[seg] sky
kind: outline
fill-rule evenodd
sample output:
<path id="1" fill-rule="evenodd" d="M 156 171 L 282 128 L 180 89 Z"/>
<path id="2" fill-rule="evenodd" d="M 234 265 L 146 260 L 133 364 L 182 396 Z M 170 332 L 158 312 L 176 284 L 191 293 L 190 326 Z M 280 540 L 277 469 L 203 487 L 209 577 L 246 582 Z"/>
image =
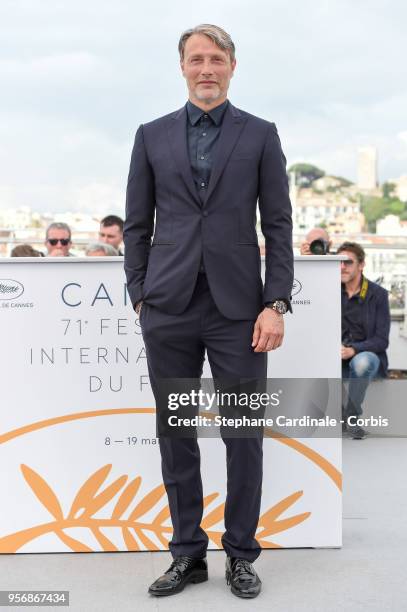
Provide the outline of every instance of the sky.
<path id="1" fill-rule="evenodd" d="M 177 46 L 181 31 L 200 23 L 215 23 L 229 32 L 236 45 L 237 66 L 228 97 L 237 107 L 276 123 L 289 166 L 300 161 L 316 164 L 328 173 L 356 180 L 358 146 L 374 145 L 378 150 L 380 183 L 407 173 L 407 94 L 406 43 L 407 3 L 402 0 L 387 2 L 372 0 L 233 0 L 207 0 L 204 4 L 187 0 L 154 0 L 147 2 L 132 0 L 0 0 L 0 209 L 27 206 L 38 212 L 80 211 L 100 216 L 109 212 L 123 214 L 130 155 L 137 126 L 181 107 L 187 99 L 185 82 L 180 72 Z"/>

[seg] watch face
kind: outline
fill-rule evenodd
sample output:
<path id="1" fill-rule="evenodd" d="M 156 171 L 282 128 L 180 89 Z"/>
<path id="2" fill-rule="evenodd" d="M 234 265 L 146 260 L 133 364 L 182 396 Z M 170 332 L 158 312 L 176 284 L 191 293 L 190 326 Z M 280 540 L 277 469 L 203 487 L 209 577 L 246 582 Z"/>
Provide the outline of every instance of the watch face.
<path id="1" fill-rule="evenodd" d="M 285 302 L 280 300 L 277 300 L 274 304 L 276 311 L 280 313 L 281 314 L 285 314 L 287 311 L 287 306 Z"/>

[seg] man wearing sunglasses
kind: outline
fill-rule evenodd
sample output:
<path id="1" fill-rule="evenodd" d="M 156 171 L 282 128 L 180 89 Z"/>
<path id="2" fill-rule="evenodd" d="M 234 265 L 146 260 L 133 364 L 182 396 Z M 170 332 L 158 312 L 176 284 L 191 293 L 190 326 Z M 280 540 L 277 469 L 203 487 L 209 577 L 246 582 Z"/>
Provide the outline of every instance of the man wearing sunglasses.
<path id="1" fill-rule="evenodd" d="M 46 231 L 46 236 L 45 243 L 47 250 L 47 255 L 53 257 L 62 257 L 73 256 L 70 252 L 70 247 L 72 246 L 71 237 L 71 228 L 65 223 L 59 222 L 55 222 L 50 224 Z"/>
<path id="2" fill-rule="evenodd" d="M 343 418 L 347 419 L 347 431 L 353 439 L 363 439 L 366 434 L 363 428 L 355 424 L 356 418 L 362 416 L 362 406 L 369 383 L 373 378 L 386 376 L 388 364 L 386 351 L 389 342 L 390 318 L 388 295 L 387 291 L 374 282 L 367 280 L 363 273 L 365 262 L 365 252 L 359 244 L 352 242 L 345 242 L 337 249 L 337 254 L 345 255 L 347 259 L 341 262 L 342 302 L 342 345 L 341 349 L 342 365 L 342 379 L 349 379 L 348 401 L 344 407 Z"/>

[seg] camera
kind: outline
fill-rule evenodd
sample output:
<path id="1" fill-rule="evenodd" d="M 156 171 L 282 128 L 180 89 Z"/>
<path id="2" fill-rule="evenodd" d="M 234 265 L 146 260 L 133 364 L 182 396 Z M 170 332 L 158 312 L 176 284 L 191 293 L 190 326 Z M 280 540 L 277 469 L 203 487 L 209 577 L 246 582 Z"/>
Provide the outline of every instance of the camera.
<path id="1" fill-rule="evenodd" d="M 310 252 L 315 255 L 326 255 L 329 251 L 329 243 L 326 241 L 322 239 L 315 239 L 317 240 L 313 240 L 310 244 Z"/>

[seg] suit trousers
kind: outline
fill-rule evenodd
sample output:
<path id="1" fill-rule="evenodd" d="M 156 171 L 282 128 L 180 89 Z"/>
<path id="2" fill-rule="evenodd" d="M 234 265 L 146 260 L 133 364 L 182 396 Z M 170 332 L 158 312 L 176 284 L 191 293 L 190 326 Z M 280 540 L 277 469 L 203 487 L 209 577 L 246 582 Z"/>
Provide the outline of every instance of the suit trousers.
<path id="1" fill-rule="evenodd" d="M 253 378 L 266 380 L 267 374 L 267 353 L 255 353 L 251 345 L 255 320 L 231 320 L 222 315 L 213 300 L 206 275 L 200 272 L 189 304 L 182 314 L 174 315 L 163 312 L 147 302 L 143 303 L 140 318 L 140 323 L 146 351 L 150 381 L 156 401 L 159 396 L 159 380 L 169 378 L 188 378 L 197 379 L 201 378 L 206 349 L 213 379 Z M 244 558 L 252 562 L 259 556 L 261 549 L 255 538 L 260 511 L 263 465 L 263 433 L 252 437 L 221 437 L 226 447 L 227 491 L 224 515 L 225 532 L 222 537 L 223 548 L 229 556 Z M 197 437 L 163 437 L 159 436 L 163 481 L 167 492 L 173 528 L 173 536 L 169 546 L 173 557 L 184 555 L 200 558 L 205 556 L 209 538 L 200 526 L 203 514 L 203 493 L 200 469 L 200 453 Z"/>

